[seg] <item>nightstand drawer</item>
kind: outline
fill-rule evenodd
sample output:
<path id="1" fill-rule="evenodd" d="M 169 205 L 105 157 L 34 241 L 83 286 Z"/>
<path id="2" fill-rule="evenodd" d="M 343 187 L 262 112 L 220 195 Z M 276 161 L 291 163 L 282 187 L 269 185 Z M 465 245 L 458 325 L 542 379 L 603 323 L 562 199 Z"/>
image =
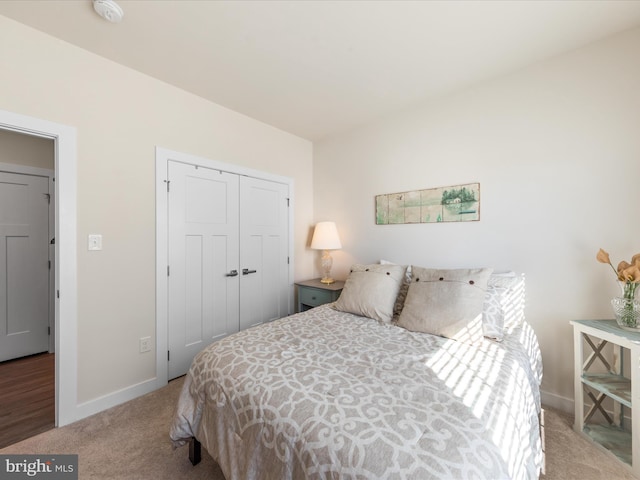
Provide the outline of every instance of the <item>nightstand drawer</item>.
<path id="1" fill-rule="evenodd" d="M 331 291 L 323 290 L 312 288 L 306 287 L 308 288 L 301 288 L 299 291 L 299 300 L 302 304 L 315 307 L 315 306 L 319 306 L 332 301 L 332 296 L 333 296 Z"/>

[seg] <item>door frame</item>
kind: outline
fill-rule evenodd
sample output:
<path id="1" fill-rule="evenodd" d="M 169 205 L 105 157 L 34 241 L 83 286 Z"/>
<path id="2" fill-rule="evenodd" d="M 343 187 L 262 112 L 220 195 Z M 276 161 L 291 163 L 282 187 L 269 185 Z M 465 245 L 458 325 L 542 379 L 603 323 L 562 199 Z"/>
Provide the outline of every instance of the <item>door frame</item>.
<path id="1" fill-rule="evenodd" d="M 167 277 L 168 257 L 168 223 L 167 180 L 168 162 L 173 161 L 189 164 L 240 175 L 253 177 L 288 185 L 289 193 L 288 244 L 289 268 L 288 274 L 289 280 L 289 311 L 293 313 L 294 265 L 293 231 L 294 207 L 293 178 L 271 174 L 265 172 L 176 151 L 156 146 L 156 299 L 156 376 L 159 387 L 168 384 L 168 362 L 167 358 L 168 344 L 168 281 Z"/>
<path id="2" fill-rule="evenodd" d="M 54 143 L 54 166 L 56 185 L 54 192 L 55 270 L 55 352 L 55 425 L 60 427 L 79 419 L 77 408 L 77 228 L 77 202 L 76 198 L 77 186 L 76 172 L 77 158 L 77 128 L 36 118 L 0 110 L 0 129 L 8 130 L 24 134 L 52 139 Z"/>
<path id="3" fill-rule="evenodd" d="M 48 189 L 49 189 L 51 199 L 55 199 L 55 184 L 54 180 L 55 172 L 54 170 L 17 164 L 5 163 L 0 162 L 0 171 L 10 173 L 44 177 L 48 178 Z M 55 304 L 54 300 L 55 294 L 55 259 L 51 257 L 51 247 L 49 244 L 48 249 L 48 255 L 51 263 L 49 271 L 48 314 L 48 325 L 50 330 L 49 337 L 49 353 L 55 353 L 55 314 L 54 316 Z M 50 201 L 48 209 L 48 239 L 55 238 L 55 202 Z M 55 258 L 55 243 L 54 245 L 54 256 Z"/>

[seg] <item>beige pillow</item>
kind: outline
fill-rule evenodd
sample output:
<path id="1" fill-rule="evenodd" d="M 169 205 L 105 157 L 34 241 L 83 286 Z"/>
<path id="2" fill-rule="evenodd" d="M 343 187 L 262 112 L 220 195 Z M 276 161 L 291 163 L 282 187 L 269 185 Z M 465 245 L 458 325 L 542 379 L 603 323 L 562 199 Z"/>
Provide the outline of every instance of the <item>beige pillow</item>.
<path id="1" fill-rule="evenodd" d="M 402 310 L 409 286 L 411 282 L 411 264 L 406 269 L 405 274 L 395 301 L 393 315 L 393 320 L 397 321 L 398 318 Z M 393 262 L 387 261 L 388 260 L 381 259 L 379 264 L 386 265 L 397 265 Z"/>
<path id="2" fill-rule="evenodd" d="M 334 306 L 337 310 L 376 319 L 385 322 L 391 322 L 395 301 L 406 270 L 405 266 L 395 265 L 382 265 L 378 264 L 368 265 L 361 265 L 357 264 L 352 266 L 349 276 L 339 297 Z"/>
<path id="3" fill-rule="evenodd" d="M 483 336 L 482 319 L 483 306 L 488 279 L 493 269 L 488 268 L 443 270 L 412 266 L 412 280 L 402 312 L 398 321 L 398 325 L 412 331 L 428 333 L 470 343 L 480 342 Z"/>

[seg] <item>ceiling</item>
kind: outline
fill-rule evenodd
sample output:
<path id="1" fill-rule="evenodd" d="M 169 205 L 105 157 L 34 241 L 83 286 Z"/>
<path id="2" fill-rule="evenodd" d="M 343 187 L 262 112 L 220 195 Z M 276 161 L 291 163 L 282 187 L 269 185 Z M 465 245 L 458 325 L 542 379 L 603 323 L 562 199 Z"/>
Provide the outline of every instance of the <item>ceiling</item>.
<path id="1" fill-rule="evenodd" d="M 348 130 L 391 113 L 582 46 L 615 33 L 640 25 L 640 1 L 589 0 L 559 1 L 543 0 L 451 1 L 307 1 L 117 0 L 125 13 L 122 23 L 111 24 L 94 14 L 92 0 L 0 0 L 0 14 L 258 120 L 310 140 L 318 140 L 335 133 Z"/>

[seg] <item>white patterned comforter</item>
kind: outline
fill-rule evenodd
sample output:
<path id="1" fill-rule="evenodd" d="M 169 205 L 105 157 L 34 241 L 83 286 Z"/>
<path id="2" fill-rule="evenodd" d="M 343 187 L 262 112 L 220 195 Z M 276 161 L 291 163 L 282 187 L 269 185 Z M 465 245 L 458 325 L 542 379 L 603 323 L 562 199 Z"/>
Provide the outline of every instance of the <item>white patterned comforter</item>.
<path id="1" fill-rule="evenodd" d="M 514 330 L 500 344 L 489 340 L 476 347 L 336 311 L 327 305 L 241 332 L 211 345 L 196 357 L 186 377 L 170 433 L 174 446 L 183 445 L 194 435 L 219 464 L 227 479 L 397 479 L 461 478 L 486 479 L 530 479 L 539 477 L 542 457 L 539 427 L 541 364 L 537 341 L 529 325 Z"/>

